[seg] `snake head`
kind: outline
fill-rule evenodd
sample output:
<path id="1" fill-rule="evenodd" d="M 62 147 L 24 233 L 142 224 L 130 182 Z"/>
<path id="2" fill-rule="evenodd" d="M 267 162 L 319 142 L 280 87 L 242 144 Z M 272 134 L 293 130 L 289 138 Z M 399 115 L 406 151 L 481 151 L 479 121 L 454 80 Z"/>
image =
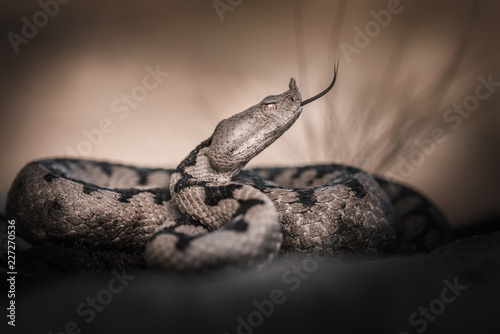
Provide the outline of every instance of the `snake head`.
<path id="1" fill-rule="evenodd" d="M 271 144 L 290 128 L 300 115 L 302 111 L 302 98 L 294 78 L 290 78 L 289 90 L 279 95 L 272 95 L 265 98 L 260 102 L 244 111 L 222 121 L 217 126 L 213 134 L 208 155 L 211 165 L 216 171 L 235 175 L 254 157 Z"/>

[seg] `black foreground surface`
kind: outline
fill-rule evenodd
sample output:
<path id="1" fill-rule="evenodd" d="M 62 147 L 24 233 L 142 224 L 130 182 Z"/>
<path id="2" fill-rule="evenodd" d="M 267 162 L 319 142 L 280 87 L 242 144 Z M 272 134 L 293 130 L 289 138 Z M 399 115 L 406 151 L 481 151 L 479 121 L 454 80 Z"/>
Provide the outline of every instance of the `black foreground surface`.
<path id="1" fill-rule="evenodd" d="M 62 273 L 48 272 L 25 275 L 19 267 L 16 279 L 16 327 L 8 326 L 8 333 L 267 333 L 499 333 L 500 326 L 500 236 L 498 219 L 491 219 L 477 227 L 456 232 L 457 240 L 428 253 L 405 256 L 392 256 L 385 259 L 355 264 L 342 263 L 318 258 L 280 259 L 264 269 L 245 271 L 228 270 L 216 273 L 185 276 L 145 270 L 122 270 L 99 273 Z M 6 263 L 3 257 L 1 270 L 6 273 Z"/>

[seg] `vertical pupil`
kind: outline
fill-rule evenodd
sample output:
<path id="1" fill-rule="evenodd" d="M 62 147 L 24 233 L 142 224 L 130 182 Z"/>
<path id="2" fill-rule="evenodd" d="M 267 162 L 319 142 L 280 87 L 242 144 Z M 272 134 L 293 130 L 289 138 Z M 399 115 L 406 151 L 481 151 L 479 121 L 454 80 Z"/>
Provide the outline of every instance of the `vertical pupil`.
<path id="1" fill-rule="evenodd" d="M 271 113 L 275 111 L 276 109 L 276 105 L 273 103 L 269 103 L 271 104 L 266 104 L 264 108 L 264 111 L 268 113 Z"/>

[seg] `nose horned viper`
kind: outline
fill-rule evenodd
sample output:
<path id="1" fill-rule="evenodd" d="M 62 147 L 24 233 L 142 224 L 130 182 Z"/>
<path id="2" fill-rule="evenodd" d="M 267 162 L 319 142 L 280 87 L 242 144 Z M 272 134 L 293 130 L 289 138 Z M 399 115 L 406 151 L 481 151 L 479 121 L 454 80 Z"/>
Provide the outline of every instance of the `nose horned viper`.
<path id="1" fill-rule="evenodd" d="M 370 174 L 356 167 L 333 164 L 291 167 L 243 169 L 248 162 L 288 130 L 299 117 L 305 105 L 327 93 L 334 84 L 337 71 L 328 89 L 303 102 L 295 80 L 291 78 L 288 90 L 282 94 L 269 96 L 246 110 L 220 122 L 211 137 L 199 144 L 174 170 L 142 168 L 99 161 L 72 159 L 48 159 L 31 162 L 19 172 L 9 192 L 6 207 L 8 217 L 15 220 L 20 234 L 34 244 L 46 242 L 84 249 L 88 252 L 118 249 L 140 251 L 149 267 L 177 271 L 186 271 L 230 265 L 245 266 L 265 262 L 280 253 L 321 253 L 335 257 L 363 254 L 406 253 L 431 249 L 449 239 L 446 220 L 430 202 L 417 192 L 405 186 Z"/>

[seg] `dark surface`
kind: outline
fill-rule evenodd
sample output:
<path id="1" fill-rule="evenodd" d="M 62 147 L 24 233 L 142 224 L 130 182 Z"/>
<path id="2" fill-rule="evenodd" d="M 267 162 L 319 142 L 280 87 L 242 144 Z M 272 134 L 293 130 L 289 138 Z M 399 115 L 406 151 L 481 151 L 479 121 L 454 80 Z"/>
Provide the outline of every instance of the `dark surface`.
<path id="1" fill-rule="evenodd" d="M 12 333 L 57 333 L 61 332 L 88 333 L 128 333 L 151 332 L 172 333 L 200 332 L 205 333 L 237 333 L 242 319 L 255 325 L 239 329 L 240 333 L 290 332 L 375 333 L 497 333 L 500 328 L 498 317 L 500 298 L 500 232 L 494 232 L 489 221 L 483 230 L 477 225 L 474 233 L 490 233 L 468 237 L 462 230 L 461 238 L 430 253 L 388 257 L 382 260 L 359 263 L 342 263 L 329 260 L 306 258 L 279 260 L 262 270 L 242 271 L 230 270 L 222 272 L 185 276 L 145 270 L 107 271 L 100 273 L 55 273 L 50 270 L 33 275 L 18 274 L 16 284 L 16 326 Z M 424 315 L 417 315 L 421 307 L 434 310 L 438 315 L 429 314 L 431 321 L 424 321 Z M 269 316 L 262 316 L 256 304 L 262 305 Z M 458 286 L 455 295 L 451 290 L 443 291 L 450 285 Z M 409 324 L 409 318 L 415 311 L 414 324 Z M 96 311 L 92 311 L 92 300 L 96 300 Z M 115 279 L 116 275 L 125 275 L 122 281 Z M 272 297 L 278 304 L 271 302 Z"/>

